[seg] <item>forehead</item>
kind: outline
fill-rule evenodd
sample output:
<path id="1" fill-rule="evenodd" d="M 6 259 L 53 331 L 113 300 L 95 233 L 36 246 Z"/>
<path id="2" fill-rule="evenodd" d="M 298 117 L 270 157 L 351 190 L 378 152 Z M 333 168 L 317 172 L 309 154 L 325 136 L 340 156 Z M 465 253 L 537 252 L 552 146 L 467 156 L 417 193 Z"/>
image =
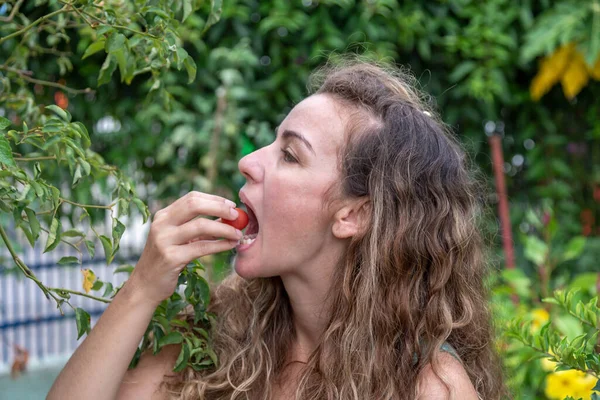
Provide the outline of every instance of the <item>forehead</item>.
<path id="1" fill-rule="evenodd" d="M 312 145 L 316 152 L 317 156 L 335 154 L 337 150 L 342 143 L 344 136 L 344 131 L 346 120 L 341 105 L 328 96 L 321 94 L 316 94 L 305 99 L 294 107 L 282 123 L 280 127 L 280 131 L 287 129 L 296 131 L 305 136 Z"/>

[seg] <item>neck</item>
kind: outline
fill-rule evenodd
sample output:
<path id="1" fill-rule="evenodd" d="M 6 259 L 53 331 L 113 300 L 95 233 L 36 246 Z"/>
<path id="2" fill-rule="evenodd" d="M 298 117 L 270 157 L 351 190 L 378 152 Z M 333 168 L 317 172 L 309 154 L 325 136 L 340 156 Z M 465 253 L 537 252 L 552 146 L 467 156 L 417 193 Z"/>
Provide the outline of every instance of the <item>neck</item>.
<path id="1" fill-rule="evenodd" d="M 299 361 L 306 362 L 310 355 L 318 345 L 325 330 L 330 316 L 330 301 L 328 297 L 332 283 L 333 271 L 342 252 L 334 252 L 304 265 L 297 273 L 281 276 L 283 283 L 291 304 L 293 322 L 295 330 L 295 335 L 290 355 L 292 361 Z"/>

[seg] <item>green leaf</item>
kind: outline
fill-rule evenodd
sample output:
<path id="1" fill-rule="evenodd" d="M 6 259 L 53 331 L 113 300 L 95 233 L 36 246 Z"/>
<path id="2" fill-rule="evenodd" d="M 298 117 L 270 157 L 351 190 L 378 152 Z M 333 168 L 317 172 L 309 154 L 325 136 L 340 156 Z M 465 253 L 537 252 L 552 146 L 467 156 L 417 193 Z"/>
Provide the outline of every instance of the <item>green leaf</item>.
<path id="1" fill-rule="evenodd" d="M 168 334 L 160 339 L 159 344 L 160 347 L 167 345 L 181 343 L 183 340 L 183 336 L 180 332 L 176 331 L 173 331 Z"/>
<path id="2" fill-rule="evenodd" d="M 104 49 L 106 40 L 102 36 L 102 38 L 96 41 L 89 45 L 87 49 L 85 51 L 83 57 L 82 55 L 82 60 L 83 60 L 92 55 Z"/>
<path id="3" fill-rule="evenodd" d="M 149 217 L 149 212 L 148 208 L 141 199 L 137 198 L 134 198 L 133 201 L 142 215 L 144 223 L 146 223 Z"/>
<path id="4" fill-rule="evenodd" d="M 75 122 L 70 125 L 75 129 L 75 130 L 81 134 L 82 139 L 84 148 L 89 148 L 91 144 L 89 134 L 85 126 L 80 122 Z"/>
<path id="5" fill-rule="evenodd" d="M 477 65 L 474 61 L 464 61 L 457 65 L 448 77 L 450 82 L 457 82 L 461 80 L 475 69 Z"/>
<path id="6" fill-rule="evenodd" d="M 102 295 L 102 297 L 107 297 L 111 295 L 114 289 L 113 286 L 114 285 L 110 282 L 105 282 L 104 284 L 105 288 L 104 292 Z"/>
<path id="7" fill-rule="evenodd" d="M 192 0 L 183 0 L 183 15 L 182 22 L 184 22 L 193 11 L 193 7 Z"/>
<path id="8" fill-rule="evenodd" d="M 60 265 L 79 264 L 79 260 L 77 257 L 73 256 L 64 256 L 66 257 L 62 257 L 58 262 L 59 266 Z"/>
<path id="9" fill-rule="evenodd" d="M 120 33 L 112 33 L 106 42 L 105 48 L 107 53 L 113 56 L 116 61 L 118 65 L 121 76 L 121 80 L 122 82 L 127 74 L 128 41 L 126 37 Z"/>
<path id="10" fill-rule="evenodd" d="M 203 34 L 213 25 L 219 21 L 221 16 L 222 10 L 222 0 L 211 0 L 211 11 L 203 30 L 202 33 Z"/>
<path id="11" fill-rule="evenodd" d="M 129 264 L 125 264 L 120 266 L 113 271 L 113 274 L 124 272 L 130 274 L 133 272 L 134 268 L 135 267 Z"/>
<path id="12" fill-rule="evenodd" d="M 186 366 L 189 359 L 190 353 L 188 342 L 187 341 L 182 344 L 182 348 L 178 357 L 176 361 L 175 366 L 173 370 L 175 372 L 179 372 L 184 370 Z"/>
<path id="13" fill-rule="evenodd" d="M 84 310 L 80 308 L 76 308 L 76 315 L 75 313 L 77 327 L 78 335 L 77 339 L 81 338 L 85 333 L 89 333 L 91 320 L 90 315 Z"/>
<path id="14" fill-rule="evenodd" d="M 45 253 L 54 249 L 59 244 L 61 235 L 60 234 L 61 223 L 58 218 L 53 218 L 50 228 L 44 252 Z"/>
<path id="15" fill-rule="evenodd" d="M 188 74 L 188 83 L 192 83 L 195 79 L 197 70 L 197 67 L 192 57 L 188 56 L 184 61 L 184 65 Z"/>
<path id="16" fill-rule="evenodd" d="M 546 260 L 548 248 L 547 244 L 535 236 L 527 236 L 525 240 L 525 257 L 529 260 L 533 262 L 538 266 L 542 265 Z"/>
<path id="17" fill-rule="evenodd" d="M 40 230 L 41 228 L 39 222 L 35 213 L 32 209 L 28 208 L 25 208 L 25 212 L 27 216 L 31 232 L 36 241 L 39 236 Z"/>
<path id="18" fill-rule="evenodd" d="M 90 258 L 94 258 L 95 254 L 95 243 L 89 240 L 85 240 L 85 244 L 87 249 L 90 256 Z"/>
<path id="19" fill-rule="evenodd" d="M 7 166 L 16 166 L 14 159 L 12 155 L 12 150 L 10 145 L 4 134 L 0 135 L 0 164 L 3 164 Z M 0 119 L 0 125 L 2 122 Z"/>
<path id="20" fill-rule="evenodd" d="M 572 260 L 580 256 L 584 249 L 586 242 L 586 238 L 583 236 L 578 236 L 573 238 L 569 241 L 567 245 L 564 253 L 562 256 L 562 261 Z"/>
<path id="21" fill-rule="evenodd" d="M 592 389 L 592 391 L 600 391 L 600 380 L 599 378 L 596 382 L 595 386 Z"/>
<path id="22" fill-rule="evenodd" d="M 66 122 L 70 122 L 72 117 L 71 116 L 69 112 L 56 105 L 46 105 L 45 108 L 52 111 L 57 114 L 60 118 Z"/>
<path id="23" fill-rule="evenodd" d="M 0 115 L 0 130 L 4 130 L 9 126 L 11 125 L 11 121 L 4 117 L 1 117 Z"/>
<path id="24" fill-rule="evenodd" d="M 91 289 L 91 290 L 96 291 L 100 290 L 103 286 L 104 284 L 105 283 L 100 280 L 96 280 L 93 285 Z"/>
<path id="25" fill-rule="evenodd" d="M 63 232 L 61 236 L 64 237 L 86 237 L 85 233 L 82 232 L 76 229 L 70 229 L 64 232 Z"/>
<path id="26" fill-rule="evenodd" d="M 117 63 L 113 55 L 112 54 L 108 54 L 100 70 L 98 77 L 98 86 L 108 83 L 111 79 L 112 74 L 116 71 Z"/>
<path id="27" fill-rule="evenodd" d="M 112 261 L 113 257 L 112 246 L 110 239 L 106 236 L 104 235 L 100 235 L 100 240 L 102 244 L 104 251 L 106 260 L 108 266 Z"/>

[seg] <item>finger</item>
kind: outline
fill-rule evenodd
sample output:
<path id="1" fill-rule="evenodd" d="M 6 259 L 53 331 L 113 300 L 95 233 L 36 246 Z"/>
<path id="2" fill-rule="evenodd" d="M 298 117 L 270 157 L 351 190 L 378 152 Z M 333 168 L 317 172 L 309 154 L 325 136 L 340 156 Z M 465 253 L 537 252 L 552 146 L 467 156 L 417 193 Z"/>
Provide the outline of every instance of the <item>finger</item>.
<path id="1" fill-rule="evenodd" d="M 199 218 L 190 221 L 183 225 L 176 228 L 173 233 L 173 243 L 178 244 L 183 244 L 198 238 L 214 239 L 221 238 L 238 241 L 242 236 L 242 232 L 233 227 L 217 221 L 204 218 Z"/>
<path id="2" fill-rule="evenodd" d="M 236 215 L 232 213 L 233 207 L 226 203 L 221 201 L 210 200 L 203 198 L 190 196 L 186 200 L 181 202 L 176 206 L 171 209 L 168 213 L 169 225 L 179 226 L 199 216 L 213 216 L 220 217 L 224 219 L 235 219 Z"/>
<path id="3" fill-rule="evenodd" d="M 174 208 L 178 208 L 181 204 L 190 201 L 190 198 L 203 199 L 223 203 L 229 204 L 231 207 L 235 207 L 236 205 L 234 202 L 223 197 L 202 192 L 195 191 L 191 191 L 184 195 L 168 206 L 164 208 L 164 211 L 169 212 L 173 210 Z"/>
<path id="4" fill-rule="evenodd" d="M 195 237 L 187 242 L 188 243 L 192 243 L 201 240 L 213 240 L 216 238 L 206 235 L 201 235 L 196 237 Z M 217 222 L 221 223 L 223 221 L 221 220 L 223 219 L 219 218 L 213 221 Z M 185 224 L 187 224 L 191 222 L 190 220 L 189 222 Z"/>
<path id="5" fill-rule="evenodd" d="M 219 240 L 211 241 L 206 240 L 202 241 L 198 241 L 188 244 L 180 246 L 182 256 L 188 263 L 192 260 L 198 258 L 208 255 L 230 250 L 234 248 L 237 244 L 237 241 L 225 240 Z"/>

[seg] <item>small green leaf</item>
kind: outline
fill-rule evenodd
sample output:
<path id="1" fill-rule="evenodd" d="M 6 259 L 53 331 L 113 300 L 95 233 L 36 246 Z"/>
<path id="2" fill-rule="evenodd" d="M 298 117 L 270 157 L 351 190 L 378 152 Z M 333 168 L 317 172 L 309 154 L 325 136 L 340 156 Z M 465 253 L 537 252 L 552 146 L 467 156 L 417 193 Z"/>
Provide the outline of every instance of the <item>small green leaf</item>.
<path id="1" fill-rule="evenodd" d="M 4 130 L 9 126 L 11 125 L 11 121 L 4 117 L 1 117 L 0 115 L 0 130 Z"/>
<path id="2" fill-rule="evenodd" d="M 45 253 L 54 249 L 59 244 L 61 235 L 60 234 L 61 223 L 58 218 L 53 218 L 49 231 L 48 237 L 44 251 Z"/>
<path id="3" fill-rule="evenodd" d="M 183 336 L 180 332 L 176 331 L 173 331 L 168 334 L 160 339 L 159 344 L 160 347 L 167 345 L 181 343 L 183 340 Z"/>
<path id="4" fill-rule="evenodd" d="M 190 352 L 187 341 L 182 344 L 182 348 L 178 357 L 176 361 L 175 366 L 173 370 L 175 372 L 179 372 L 184 370 L 186 366 L 189 359 Z"/>
<path id="5" fill-rule="evenodd" d="M 82 55 L 82 60 L 104 49 L 105 47 L 105 40 L 106 39 L 102 38 L 98 40 L 89 45 L 87 49 L 85 51 L 83 57 Z"/>
<path id="6" fill-rule="evenodd" d="M 91 290 L 96 291 L 100 290 L 103 286 L 104 284 L 105 283 L 100 280 L 96 280 L 93 285 L 91 289 Z"/>
<path id="7" fill-rule="evenodd" d="M 149 215 L 149 211 L 147 206 L 144 204 L 142 200 L 138 198 L 134 198 L 133 201 L 142 215 L 144 223 L 146 223 L 148 219 Z"/>
<path id="8" fill-rule="evenodd" d="M 129 264 L 125 264 L 120 266 L 113 271 L 113 274 L 124 272 L 130 274 L 133 272 L 134 268 L 135 267 Z"/>
<path id="9" fill-rule="evenodd" d="M 32 235 L 36 241 L 39 236 L 40 230 L 40 226 L 39 222 L 35 213 L 32 209 L 28 208 L 25 208 L 25 210 L 28 220 Z"/>
<path id="10" fill-rule="evenodd" d="M 113 55 L 112 54 L 108 54 L 100 70 L 98 77 L 98 86 L 108 83 L 111 79 L 112 74 L 116 71 L 117 63 Z"/>
<path id="11" fill-rule="evenodd" d="M 90 256 L 90 258 L 94 258 L 95 254 L 95 243 L 89 240 L 85 240 L 85 244 L 87 249 Z"/>
<path id="12" fill-rule="evenodd" d="M 66 257 L 62 257 L 58 262 L 59 266 L 60 265 L 79 264 L 79 260 L 77 257 L 73 256 L 64 256 Z"/>
<path id="13" fill-rule="evenodd" d="M 9 166 L 16 166 L 14 159 L 12 155 L 12 150 L 10 144 L 3 133 L 0 137 L 0 163 Z M 0 125 L 2 122 L 0 118 Z"/>
<path id="14" fill-rule="evenodd" d="M 77 327 L 78 335 L 77 339 L 80 339 L 85 333 L 89 333 L 90 329 L 91 318 L 89 314 L 84 310 L 80 308 L 76 308 L 76 315 L 75 313 Z"/>
<path id="15" fill-rule="evenodd" d="M 107 297 L 111 295 L 114 289 L 113 286 L 114 285 L 110 282 L 105 282 L 104 284 L 105 288 L 104 292 L 102 295 L 102 297 Z"/>
<path id="16" fill-rule="evenodd" d="M 188 56 L 189 57 L 186 57 L 184 61 L 184 65 L 188 74 L 188 83 L 192 83 L 195 79 L 197 70 L 197 67 L 192 57 Z"/>
<path id="17" fill-rule="evenodd" d="M 104 251 L 106 260 L 108 266 L 112 261 L 113 257 L 112 250 L 112 245 L 110 240 L 107 236 L 103 235 L 100 235 L 100 240 L 102 244 Z"/>
<path id="18" fill-rule="evenodd" d="M 219 21 L 221 16 L 222 10 L 222 0 L 211 0 L 211 10 L 209 16 L 203 29 L 202 34 L 203 34 L 213 25 Z"/>
<path id="19" fill-rule="evenodd" d="M 184 22 L 193 11 L 193 7 L 192 0 L 183 0 L 183 15 L 182 22 Z"/>
<path id="20" fill-rule="evenodd" d="M 572 260 L 580 256 L 585 246 L 586 242 L 586 238 L 582 236 L 578 236 L 573 238 L 569 241 L 567 245 L 564 253 L 562 257 L 562 261 Z"/>
<path id="21" fill-rule="evenodd" d="M 64 237 L 83 237 L 87 236 L 82 232 L 76 229 L 70 229 L 64 232 L 63 232 L 61 236 Z"/>
<path id="22" fill-rule="evenodd" d="M 70 122 L 72 117 L 71 116 L 69 112 L 56 105 L 47 105 L 45 108 L 52 111 L 57 114 L 60 118 L 66 122 Z"/>

